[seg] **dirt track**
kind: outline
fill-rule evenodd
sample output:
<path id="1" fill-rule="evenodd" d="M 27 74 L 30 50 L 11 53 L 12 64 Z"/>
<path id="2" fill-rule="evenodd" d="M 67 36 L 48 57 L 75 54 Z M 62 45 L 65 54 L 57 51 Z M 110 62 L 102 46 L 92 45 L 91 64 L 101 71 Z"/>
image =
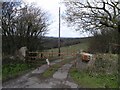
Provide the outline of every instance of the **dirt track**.
<path id="1" fill-rule="evenodd" d="M 82 70 L 86 68 L 94 63 L 93 61 L 89 61 L 88 63 L 84 62 L 81 61 L 79 57 L 77 57 L 77 58 L 70 63 L 64 65 L 56 71 L 53 75 L 53 77 L 45 79 L 40 78 L 40 74 L 46 71 L 49 67 L 47 64 L 43 65 L 41 67 L 40 66 L 38 70 L 38 68 L 22 76 L 13 80 L 11 80 L 5 83 L 3 83 L 3 88 L 77 88 L 81 86 L 79 86 L 71 80 L 68 73 L 70 68 L 75 64 L 75 60 L 77 61 L 76 67 L 80 70 Z M 53 62 L 50 64 L 53 65 L 60 62 L 62 60 L 57 60 Z"/>
<path id="2" fill-rule="evenodd" d="M 62 67 L 57 70 L 59 71 L 56 71 L 53 75 L 53 77 L 46 79 L 42 79 L 39 77 L 41 73 L 42 73 L 48 69 L 49 68 L 46 64 L 41 66 L 41 68 L 40 66 L 38 70 L 38 68 L 20 77 L 13 80 L 11 80 L 3 84 L 3 88 L 76 88 L 79 86 L 73 82 L 69 81 L 68 78 L 68 72 L 73 63 L 73 62 L 66 64 L 62 66 Z M 61 61 L 59 60 L 55 60 L 57 61 L 51 63 L 53 66 L 55 63 L 59 63 Z"/>

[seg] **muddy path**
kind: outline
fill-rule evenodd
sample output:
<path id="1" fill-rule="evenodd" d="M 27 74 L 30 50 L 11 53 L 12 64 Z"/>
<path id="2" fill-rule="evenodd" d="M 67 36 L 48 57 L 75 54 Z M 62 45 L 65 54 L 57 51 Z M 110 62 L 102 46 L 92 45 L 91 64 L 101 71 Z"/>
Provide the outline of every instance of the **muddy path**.
<path id="1" fill-rule="evenodd" d="M 40 74 L 46 71 L 49 67 L 47 64 L 43 65 L 40 67 L 20 77 L 13 80 L 11 80 L 7 82 L 3 83 L 3 88 L 76 88 L 79 86 L 73 82 L 70 81 L 68 77 L 68 73 L 70 68 L 71 68 L 73 64 L 73 60 L 71 63 L 68 63 L 64 65 L 55 72 L 52 77 L 44 79 L 40 78 Z M 53 65 L 60 62 L 62 60 L 57 60 L 53 62 L 50 64 Z"/>
<path id="2" fill-rule="evenodd" d="M 89 63 L 83 62 L 81 61 L 79 57 L 75 58 L 75 60 L 71 61 L 71 62 L 61 66 L 53 75 L 52 77 L 48 78 L 44 78 L 40 77 L 41 74 L 46 71 L 49 67 L 47 64 L 45 64 L 40 67 L 39 67 L 32 71 L 24 75 L 23 75 L 20 77 L 13 80 L 11 80 L 7 82 L 3 83 L 3 88 L 80 88 L 80 86 L 75 83 L 71 78 L 69 74 L 69 71 L 72 66 L 75 65 L 75 61 L 76 59 L 77 65 L 76 63 L 77 68 L 80 68 L 78 69 L 83 70 L 84 68 L 88 68 L 87 67 L 92 65 L 93 63 L 93 61 L 87 62 Z M 56 60 L 52 62 L 51 61 L 51 65 L 53 65 L 61 62 L 61 60 Z"/>

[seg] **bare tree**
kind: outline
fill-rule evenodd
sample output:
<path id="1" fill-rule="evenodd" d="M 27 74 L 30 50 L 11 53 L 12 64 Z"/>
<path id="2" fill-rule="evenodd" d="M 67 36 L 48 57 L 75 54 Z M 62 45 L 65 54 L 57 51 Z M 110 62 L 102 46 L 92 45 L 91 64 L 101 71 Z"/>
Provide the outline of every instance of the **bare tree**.
<path id="1" fill-rule="evenodd" d="M 68 22 L 77 26 L 79 28 L 77 28 L 78 30 L 83 29 L 83 31 L 85 30 L 93 32 L 93 31 L 98 30 L 105 29 L 107 28 L 117 30 L 119 26 L 118 24 L 119 24 L 118 22 L 120 21 L 119 17 L 120 11 L 120 6 L 119 8 L 120 3 L 118 1 L 112 0 L 94 0 L 94 2 L 92 2 L 88 1 L 83 3 L 79 1 L 81 0 L 72 1 L 74 0 L 66 0 L 68 1 L 64 0 L 66 1 L 64 2 L 67 8 L 66 13 L 67 14 L 66 17 L 65 17 Z"/>
<path id="2" fill-rule="evenodd" d="M 47 14 L 39 7 L 37 7 L 34 5 L 30 5 L 21 3 L 13 2 L 4 2 L 2 6 L 2 28 L 3 44 L 3 51 L 4 51 L 8 50 L 10 54 L 12 52 L 14 53 L 15 50 L 23 46 L 27 46 L 29 50 L 35 50 L 40 49 L 41 43 L 41 39 L 45 34 L 48 30 L 49 23 Z M 14 46 L 14 50 L 13 48 Z"/>
<path id="3" fill-rule="evenodd" d="M 28 45 L 28 48 L 33 50 L 35 47 L 37 50 L 37 46 L 40 45 L 41 38 L 45 35 L 48 30 L 49 23 L 48 18 L 46 15 L 47 15 L 46 12 L 44 12 L 41 8 L 37 7 L 34 6 L 36 5 L 25 5 L 25 7 L 21 9 L 20 8 L 20 13 L 18 14 L 17 21 L 17 27 L 16 25 L 17 29 L 17 36 L 25 37 L 25 43 L 24 43 L 27 47 Z M 39 38 L 39 41 L 34 40 L 36 39 Z M 22 42 L 24 40 L 20 39 L 22 40 L 18 39 Z M 32 42 L 31 44 L 31 40 L 32 38 Z M 34 47 L 33 45 L 34 42 Z"/>
<path id="4" fill-rule="evenodd" d="M 2 44 L 3 48 L 3 51 L 5 51 L 9 53 L 13 52 L 13 49 L 11 48 L 15 48 L 17 47 L 13 45 L 15 45 L 14 32 L 15 28 L 15 24 L 14 19 L 15 21 L 14 17 L 16 16 L 17 11 L 16 7 L 17 8 L 18 5 L 19 7 L 20 3 L 16 2 L 3 2 L 2 5 L 2 16 L 1 20 L 2 24 L 2 42 L 3 46 Z"/>

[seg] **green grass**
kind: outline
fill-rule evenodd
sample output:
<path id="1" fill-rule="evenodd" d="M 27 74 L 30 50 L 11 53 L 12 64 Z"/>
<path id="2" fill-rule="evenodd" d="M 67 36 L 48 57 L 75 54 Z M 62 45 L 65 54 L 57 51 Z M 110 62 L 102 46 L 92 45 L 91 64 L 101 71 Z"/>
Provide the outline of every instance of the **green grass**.
<path id="1" fill-rule="evenodd" d="M 41 75 L 46 78 L 47 78 L 53 75 L 56 70 L 57 72 L 58 68 L 60 68 L 61 65 L 60 64 L 56 64 L 51 67 Z"/>
<path id="2" fill-rule="evenodd" d="M 30 69 L 30 67 L 26 64 L 11 64 L 9 65 L 3 65 L 2 70 L 2 77 L 3 81 L 7 79 L 15 77 L 24 71 Z"/>
<path id="3" fill-rule="evenodd" d="M 86 72 L 81 71 L 83 72 L 76 71 L 78 70 L 75 68 L 71 68 L 70 73 L 70 74 L 74 81 L 76 81 L 81 87 L 86 88 L 106 88 L 104 87 L 111 88 L 117 88 L 118 87 L 117 76 L 113 75 L 101 74 L 103 75 L 97 74 L 99 75 L 92 74 L 92 75 Z"/>
<path id="4" fill-rule="evenodd" d="M 61 47 L 61 52 L 66 52 L 69 51 L 67 52 L 73 51 L 77 51 L 81 49 L 86 50 L 87 50 L 89 43 L 85 42 L 87 43 L 82 43 L 74 45 L 63 47 Z M 58 51 L 58 48 L 54 49 L 50 49 L 49 51 L 53 51 L 52 50 L 56 52 Z"/>
<path id="5" fill-rule="evenodd" d="M 81 50 L 87 50 L 89 46 L 89 42 L 84 42 L 86 43 L 82 43 L 74 45 L 63 47 L 61 47 L 61 52 L 65 54 L 69 54 L 68 55 L 72 53 L 73 52 L 77 52 Z M 56 52 L 56 55 L 54 53 L 54 56 L 58 55 L 57 52 L 58 54 L 58 48 L 54 48 L 56 49 L 50 49 L 45 51 L 48 52 L 52 52 L 50 53 L 54 52 L 52 53 Z"/>

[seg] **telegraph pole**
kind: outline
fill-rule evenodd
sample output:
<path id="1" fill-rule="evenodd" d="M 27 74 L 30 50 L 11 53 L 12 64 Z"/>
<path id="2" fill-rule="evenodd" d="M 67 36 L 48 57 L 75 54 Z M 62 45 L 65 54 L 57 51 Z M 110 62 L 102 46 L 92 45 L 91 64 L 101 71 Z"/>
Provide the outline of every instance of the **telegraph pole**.
<path id="1" fill-rule="evenodd" d="M 58 56 L 60 56 L 60 6 L 59 9 L 59 34 L 58 43 L 58 47 L 59 51 L 58 52 Z"/>

